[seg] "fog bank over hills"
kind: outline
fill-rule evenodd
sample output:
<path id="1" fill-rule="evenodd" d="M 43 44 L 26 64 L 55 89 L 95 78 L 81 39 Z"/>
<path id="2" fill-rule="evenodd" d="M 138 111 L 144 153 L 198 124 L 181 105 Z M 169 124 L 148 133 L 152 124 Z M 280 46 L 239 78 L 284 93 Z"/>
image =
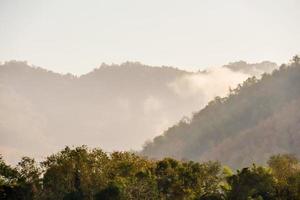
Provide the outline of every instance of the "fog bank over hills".
<path id="1" fill-rule="evenodd" d="M 234 88 L 249 77 L 254 75 L 258 77 L 265 72 L 270 72 L 276 68 L 277 64 L 267 61 L 254 64 L 249 64 L 242 61 L 228 64 L 221 67 L 211 68 L 204 71 L 190 72 L 171 67 L 154 67 L 135 62 L 128 62 L 118 65 L 109 65 L 103 64 L 90 73 L 77 77 L 70 74 L 63 75 L 29 65 L 25 62 L 11 61 L 0 65 L 0 151 L 8 161 L 14 162 L 21 156 L 25 155 L 32 156 L 38 159 L 67 145 L 78 145 L 85 144 L 93 147 L 100 147 L 107 151 L 120 150 L 139 150 L 146 141 L 160 134 L 169 127 L 181 120 L 185 116 L 189 116 L 203 107 L 216 96 L 223 96 L 227 94 L 230 88 Z"/>

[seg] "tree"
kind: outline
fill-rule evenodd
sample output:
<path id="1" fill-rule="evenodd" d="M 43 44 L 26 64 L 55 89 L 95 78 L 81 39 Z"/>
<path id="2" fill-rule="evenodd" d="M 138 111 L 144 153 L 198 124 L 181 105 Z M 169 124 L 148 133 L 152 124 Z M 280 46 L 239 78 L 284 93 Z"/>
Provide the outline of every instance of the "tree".
<path id="1" fill-rule="evenodd" d="M 120 186 L 116 185 L 118 184 L 110 183 L 107 187 L 98 192 L 95 196 L 95 200 L 117 200 L 121 199 L 121 191 Z"/>
<path id="2" fill-rule="evenodd" d="M 268 162 L 269 167 L 272 169 L 272 172 L 277 182 L 277 196 L 282 197 L 280 198 L 295 199 L 296 197 L 300 197 L 300 167 L 298 159 L 293 155 L 289 154 L 278 154 L 280 155 L 275 155 L 270 158 Z"/>
<path id="3" fill-rule="evenodd" d="M 15 199 L 21 199 L 22 197 L 19 186 L 17 185 L 18 177 L 18 171 L 10 166 L 6 164 L 2 157 L 1 153 L 0 156 L 0 199 L 10 199 L 14 200 Z"/>
<path id="4" fill-rule="evenodd" d="M 153 199 L 158 199 L 158 193 L 154 171 L 155 163 L 151 161 L 136 155 L 132 153 L 126 152 L 115 152 L 111 154 L 111 159 L 107 169 L 108 179 L 113 180 L 114 184 L 118 185 L 119 190 L 123 199 L 144 199 L 148 200 Z"/>
<path id="5" fill-rule="evenodd" d="M 108 156 L 102 151 L 98 149 L 88 150 L 86 146 L 81 146 L 74 149 L 67 147 L 62 151 L 47 158 L 42 164 L 44 168 L 45 172 L 43 180 L 43 194 L 45 198 L 50 197 L 50 199 L 64 199 L 77 198 L 92 199 L 95 194 L 100 190 L 105 187 L 107 182 L 106 175 L 106 167 L 109 160 Z"/>
<path id="6" fill-rule="evenodd" d="M 25 199 L 38 199 L 39 192 L 41 188 L 41 181 L 40 177 L 42 173 L 41 169 L 35 161 L 34 159 L 27 157 L 23 157 L 19 163 L 18 164 L 16 169 L 17 169 L 19 175 L 18 180 L 18 184 L 22 186 L 26 192 L 23 194 Z"/>
<path id="7" fill-rule="evenodd" d="M 157 162 L 156 171 L 158 190 L 159 188 L 160 198 L 167 199 L 192 199 L 196 198 L 199 199 L 210 196 L 219 195 L 219 185 L 221 181 L 221 168 L 219 163 L 211 162 L 203 163 L 201 164 L 193 162 L 180 162 L 170 158 L 165 159 Z"/>
<path id="8" fill-rule="evenodd" d="M 230 187 L 230 188 L 227 192 L 227 198 L 231 200 L 237 200 L 260 199 L 269 199 L 267 200 L 275 199 L 275 181 L 271 173 L 268 169 L 261 167 L 257 167 L 254 165 L 250 168 L 244 168 L 236 174 L 232 176 L 227 178 L 227 181 Z"/>
<path id="9" fill-rule="evenodd" d="M 299 162 L 297 158 L 293 155 L 289 154 L 279 154 L 277 155 L 271 156 L 268 162 L 269 167 L 272 169 L 272 172 L 277 180 L 280 184 L 285 184 L 287 183 L 287 179 L 294 174 L 299 170 Z"/>
<path id="10" fill-rule="evenodd" d="M 10 167 L 12 166 L 7 165 L 3 159 L 2 155 L 0 153 L 0 185 L 7 185 L 16 184 L 18 177 L 18 171 L 14 168 Z"/>

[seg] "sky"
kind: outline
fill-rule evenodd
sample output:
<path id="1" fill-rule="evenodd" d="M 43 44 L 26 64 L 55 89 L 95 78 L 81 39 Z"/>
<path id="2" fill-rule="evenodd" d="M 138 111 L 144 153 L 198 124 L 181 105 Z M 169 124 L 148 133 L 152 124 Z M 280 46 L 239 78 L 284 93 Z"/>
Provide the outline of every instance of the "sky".
<path id="1" fill-rule="evenodd" d="M 257 62 L 268 60 L 279 63 L 288 62 L 293 55 L 300 53 L 300 27 L 299 23 L 300 15 L 300 0 L 294 0 L 150 0 L 77 0 L 0 0 L 0 61 L 17 60 L 25 60 L 32 64 L 57 72 L 63 73 L 84 74 L 99 66 L 103 62 L 110 64 L 128 61 L 138 61 L 145 64 L 159 66 L 163 65 L 172 66 L 194 71 L 208 67 L 220 66 L 229 62 L 244 60 L 250 62 Z"/>

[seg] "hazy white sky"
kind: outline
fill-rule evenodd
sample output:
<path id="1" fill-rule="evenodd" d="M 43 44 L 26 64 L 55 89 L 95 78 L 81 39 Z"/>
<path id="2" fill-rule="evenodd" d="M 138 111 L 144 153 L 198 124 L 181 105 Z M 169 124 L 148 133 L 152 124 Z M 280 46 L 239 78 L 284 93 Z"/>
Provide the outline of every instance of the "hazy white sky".
<path id="1" fill-rule="evenodd" d="M 81 74 L 89 71 L 104 62 L 109 63 L 120 63 L 126 61 L 139 61 L 146 64 L 155 65 L 169 65 L 191 70 L 195 70 L 205 67 L 222 65 L 231 61 L 244 60 L 251 62 L 270 60 L 280 63 L 288 61 L 292 56 L 300 52 L 300 0 L 294 0 L 155 0 L 26 0 L 0 0 L 0 62 L 13 59 L 20 60 L 26 60 L 35 65 L 41 66 L 57 72 Z"/>

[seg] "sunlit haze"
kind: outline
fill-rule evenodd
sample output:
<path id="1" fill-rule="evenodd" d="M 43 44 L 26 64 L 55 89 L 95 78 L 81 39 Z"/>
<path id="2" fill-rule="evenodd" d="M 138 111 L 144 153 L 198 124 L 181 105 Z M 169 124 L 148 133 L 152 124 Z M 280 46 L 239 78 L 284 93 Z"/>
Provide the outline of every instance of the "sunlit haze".
<path id="1" fill-rule="evenodd" d="M 300 0 L 105 0 L 0 0 L 0 199 L 22 200 L 184 200 L 300 200 Z"/>
<path id="2" fill-rule="evenodd" d="M 219 66 L 232 61 L 243 60 L 250 62 L 259 62 L 265 60 L 269 60 L 280 63 L 288 61 L 291 57 L 299 52 L 300 38 L 299 13 L 300 1 L 296 0 L 277 1 L 271 0 L 229 0 L 225 1 L 207 0 L 180 1 L 176 0 L 154 0 L 150 1 L 140 0 L 112 0 L 108 1 L 98 0 L 83 1 L 59 0 L 0 0 L 0 61 L 17 60 L 25 60 L 31 63 L 57 72 L 66 73 L 83 74 L 98 66 L 103 62 L 110 64 L 128 61 L 138 61 L 146 64 L 158 66 L 165 65 L 193 71 L 213 66 Z"/>

